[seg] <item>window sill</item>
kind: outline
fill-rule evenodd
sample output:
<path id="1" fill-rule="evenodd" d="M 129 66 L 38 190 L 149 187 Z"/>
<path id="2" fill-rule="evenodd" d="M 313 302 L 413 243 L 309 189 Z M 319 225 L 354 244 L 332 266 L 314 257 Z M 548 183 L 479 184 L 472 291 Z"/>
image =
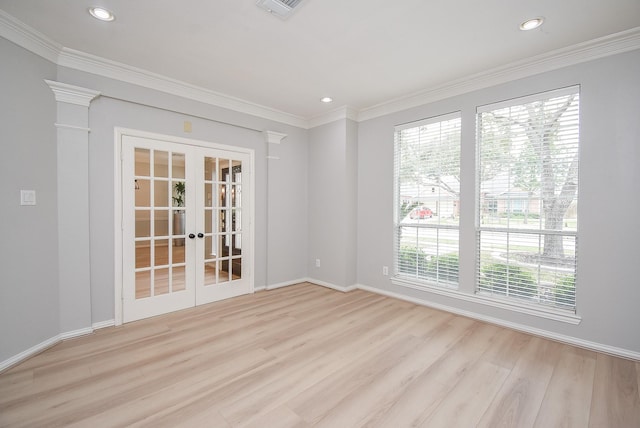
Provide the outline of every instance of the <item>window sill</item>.
<path id="1" fill-rule="evenodd" d="M 457 290 L 457 289 L 433 285 L 426 282 L 418 282 L 400 277 L 395 277 L 390 280 L 392 284 L 400 286 L 441 295 L 465 301 L 517 312 L 562 322 L 574 325 L 578 325 L 581 321 L 581 317 L 571 312 L 561 310 L 548 307 L 532 305 L 504 299 L 497 297 L 464 293 Z"/>

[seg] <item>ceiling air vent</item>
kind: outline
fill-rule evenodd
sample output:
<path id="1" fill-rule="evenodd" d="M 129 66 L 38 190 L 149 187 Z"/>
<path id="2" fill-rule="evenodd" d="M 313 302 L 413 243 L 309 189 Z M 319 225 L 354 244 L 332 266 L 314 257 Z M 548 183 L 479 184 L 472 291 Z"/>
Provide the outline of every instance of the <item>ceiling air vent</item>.
<path id="1" fill-rule="evenodd" d="M 300 4 L 302 0 L 257 0 L 257 5 L 261 8 L 268 11 L 268 12 L 281 18 L 286 19 L 295 9 Z"/>

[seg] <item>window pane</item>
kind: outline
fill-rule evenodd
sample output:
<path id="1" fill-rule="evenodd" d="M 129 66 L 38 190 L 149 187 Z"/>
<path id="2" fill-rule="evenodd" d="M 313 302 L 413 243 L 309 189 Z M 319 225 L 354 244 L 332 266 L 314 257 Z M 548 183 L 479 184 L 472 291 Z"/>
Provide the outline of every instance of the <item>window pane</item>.
<path id="1" fill-rule="evenodd" d="M 411 126 L 401 127 L 396 130 L 395 143 L 396 211 L 396 274 L 405 277 L 441 286 L 458 286 L 458 270 L 460 198 L 460 116 L 456 115 L 433 119 Z"/>
<path id="2" fill-rule="evenodd" d="M 575 285 L 579 143 L 579 94 L 575 92 L 541 94 L 537 100 L 520 103 L 516 100 L 510 105 L 482 109 L 478 116 L 479 193 L 477 210 L 479 217 L 478 292 L 571 309 L 575 308 Z"/>

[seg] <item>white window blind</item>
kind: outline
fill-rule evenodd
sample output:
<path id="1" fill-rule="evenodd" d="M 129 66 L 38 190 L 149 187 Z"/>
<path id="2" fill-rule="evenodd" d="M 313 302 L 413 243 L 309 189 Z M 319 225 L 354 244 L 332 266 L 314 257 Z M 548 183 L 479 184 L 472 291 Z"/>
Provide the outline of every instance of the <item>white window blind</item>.
<path id="1" fill-rule="evenodd" d="M 575 280 L 577 257 L 577 220 L 579 141 L 579 88 L 574 87 L 478 108 L 477 121 L 478 154 L 477 225 L 478 242 L 477 263 L 477 293 L 575 311 Z"/>
<path id="2" fill-rule="evenodd" d="M 395 127 L 395 149 L 394 166 L 395 188 L 395 275 L 411 281 L 422 282 L 438 286 L 457 287 L 458 279 L 460 184 L 460 145 L 461 125 L 460 112 Z"/>

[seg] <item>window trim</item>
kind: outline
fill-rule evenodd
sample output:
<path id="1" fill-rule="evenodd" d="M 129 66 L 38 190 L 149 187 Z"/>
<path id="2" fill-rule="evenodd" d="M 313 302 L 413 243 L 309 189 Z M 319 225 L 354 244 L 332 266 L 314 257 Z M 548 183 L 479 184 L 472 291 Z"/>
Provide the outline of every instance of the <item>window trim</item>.
<path id="1" fill-rule="evenodd" d="M 537 101 L 576 94 L 581 95 L 581 85 L 572 85 L 566 87 L 533 93 L 475 107 L 475 125 L 476 129 L 475 142 L 475 199 L 474 203 L 475 245 L 474 296 L 481 300 L 486 300 L 490 302 L 496 302 L 497 307 L 512 307 L 514 311 L 534 314 L 538 313 L 540 317 L 548 318 L 547 314 L 554 314 L 553 320 L 557 314 L 563 318 L 574 319 L 578 320 L 575 324 L 579 323 L 577 287 L 575 291 L 575 295 L 572 309 L 564 309 L 557 307 L 533 303 L 529 304 L 523 300 L 513 299 L 494 294 L 483 294 L 479 287 L 480 265 L 480 232 L 515 233 L 529 233 L 538 235 L 553 234 L 564 236 L 571 236 L 575 239 L 576 253 L 578 249 L 579 227 L 579 220 L 575 231 L 557 231 L 545 229 L 531 231 L 525 229 L 493 228 L 489 226 L 482 226 L 480 222 L 481 206 L 481 188 L 482 184 L 480 179 L 481 161 L 480 153 L 479 118 L 481 114 L 504 108 L 522 105 Z M 578 272 L 576 259 L 574 274 L 574 281 L 577 281 Z M 580 167 L 578 163 L 578 184 L 580 181 Z M 578 140 L 578 154 L 580 151 L 580 140 Z M 582 107 L 580 103 L 578 108 L 580 113 Z M 578 136 L 580 131 L 580 127 L 578 123 Z M 578 112 L 578 117 L 582 116 Z"/>
<path id="2" fill-rule="evenodd" d="M 396 169 L 397 155 L 397 149 L 395 141 L 398 132 L 405 130 L 458 119 L 460 123 L 460 155 L 462 152 L 462 110 L 457 110 L 451 112 L 401 124 L 394 126 L 394 165 L 393 180 L 394 184 L 393 215 L 393 270 L 391 279 L 414 284 L 419 287 L 421 283 L 429 287 L 451 290 L 455 290 L 459 288 L 460 283 L 459 276 L 457 282 L 442 280 L 437 281 L 426 278 L 418 278 L 407 275 L 400 272 L 399 259 L 400 243 L 399 245 L 399 230 L 403 227 L 413 227 L 417 229 L 432 229 L 437 231 L 442 230 L 456 230 L 458 233 L 458 249 L 457 253 L 459 261 L 460 247 L 460 224 L 455 225 L 427 224 L 412 224 L 402 225 L 400 217 L 400 175 Z"/>
<path id="3" fill-rule="evenodd" d="M 466 265 L 460 270 L 459 282 L 450 286 L 443 282 L 436 283 L 426 278 L 417 278 L 401 274 L 398 270 L 397 236 L 399 224 L 398 174 L 394 165 L 393 237 L 393 255 L 394 271 L 388 282 L 392 285 L 431 294 L 434 299 L 439 296 L 445 299 L 452 299 L 493 308 L 518 314 L 556 321 L 571 325 L 579 325 L 582 319 L 577 304 L 579 296 L 576 294 L 575 308 L 567 309 L 493 295 L 479 294 L 478 274 L 479 234 L 480 227 L 478 223 L 479 193 L 476 187 L 480 185 L 478 174 L 479 163 L 477 125 L 478 115 L 482 112 L 491 111 L 501 107 L 527 103 L 545 97 L 557 97 L 574 93 L 581 94 L 580 85 L 573 85 L 557 89 L 545 90 L 513 97 L 497 102 L 465 107 L 453 112 L 399 124 L 394 127 L 394 135 L 401 130 L 459 117 L 461 121 L 461 129 L 460 156 L 469 158 L 472 145 L 474 156 L 474 195 L 466 193 L 464 199 L 459 201 L 465 206 L 468 202 L 473 206 L 472 210 L 461 213 L 461 217 L 474 216 L 474 220 L 466 219 L 464 228 L 462 220 L 456 230 L 466 233 L 459 235 L 459 255 L 465 252 L 467 259 L 472 251 L 468 246 L 473 245 L 473 268 Z M 469 117 L 473 117 L 475 134 L 465 134 L 465 129 L 469 129 Z M 575 229 L 576 251 L 579 230 Z M 439 299 L 432 302 L 446 304 L 446 300 Z M 577 264 L 574 273 L 577 279 L 578 273 Z M 394 164 L 395 162 L 395 142 L 394 144 Z M 464 310 L 474 311 L 468 307 Z M 473 233 L 467 228 L 472 227 Z"/>
<path id="4" fill-rule="evenodd" d="M 455 289 L 432 285 L 426 282 L 417 282 L 413 280 L 410 281 L 402 277 L 395 276 L 391 279 L 391 283 L 395 285 L 436 294 L 464 301 L 507 310 L 514 312 L 562 322 L 573 325 L 577 325 L 581 322 L 582 317 L 575 313 L 539 305 L 530 305 L 522 302 L 504 299 L 497 296 L 490 296 L 480 295 L 475 293 L 471 294 L 462 292 Z"/>

